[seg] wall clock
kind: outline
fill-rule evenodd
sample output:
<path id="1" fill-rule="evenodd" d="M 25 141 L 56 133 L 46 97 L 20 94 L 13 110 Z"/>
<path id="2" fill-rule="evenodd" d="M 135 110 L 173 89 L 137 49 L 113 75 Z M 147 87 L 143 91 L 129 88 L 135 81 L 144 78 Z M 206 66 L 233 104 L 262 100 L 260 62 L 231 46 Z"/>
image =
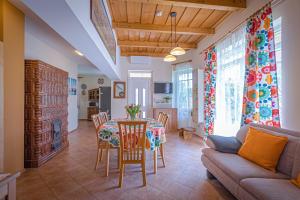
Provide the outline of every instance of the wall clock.
<path id="1" fill-rule="evenodd" d="M 81 89 L 85 90 L 86 88 L 87 90 L 87 85 L 85 84 L 81 84 Z"/>
<path id="2" fill-rule="evenodd" d="M 104 84 L 104 78 L 99 78 L 97 82 L 98 82 L 99 86 L 100 85 Z"/>

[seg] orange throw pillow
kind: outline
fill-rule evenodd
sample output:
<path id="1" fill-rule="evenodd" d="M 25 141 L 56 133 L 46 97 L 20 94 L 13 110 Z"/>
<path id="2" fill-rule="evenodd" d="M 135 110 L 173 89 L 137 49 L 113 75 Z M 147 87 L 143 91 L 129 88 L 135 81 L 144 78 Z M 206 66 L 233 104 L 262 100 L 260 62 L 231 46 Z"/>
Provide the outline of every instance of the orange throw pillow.
<path id="1" fill-rule="evenodd" d="M 288 137 L 272 135 L 261 130 L 259 130 L 249 127 L 249 129 L 244 143 L 239 150 L 238 155 L 257 164 L 262 167 L 269 170 L 276 171 L 276 167 L 281 154 L 285 146 L 288 141 Z"/>
<path id="2" fill-rule="evenodd" d="M 300 173 L 297 178 L 290 181 L 293 183 L 293 184 L 300 188 Z"/>

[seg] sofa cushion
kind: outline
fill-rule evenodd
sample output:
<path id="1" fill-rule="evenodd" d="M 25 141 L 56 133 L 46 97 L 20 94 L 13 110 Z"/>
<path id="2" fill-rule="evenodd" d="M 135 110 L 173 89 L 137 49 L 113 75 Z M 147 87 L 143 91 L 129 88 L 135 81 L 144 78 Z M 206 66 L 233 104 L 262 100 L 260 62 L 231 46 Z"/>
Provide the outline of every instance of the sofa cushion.
<path id="1" fill-rule="evenodd" d="M 290 177 L 295 178 L 299 175 L 297 174 L 300 174 L 300 142 L 297 147 L 297 149 L 295 155 L 294 163 L 292 172 L 292 176 Z"/>
<path id="2" fill-rule="evenodd" d="M 269 133 L 273 135 L 283 136 L 287 136 L 288 138 L 288 142 L 285 147 L 280 158 L 278 163 L 277 168 L 278 171 L 294 178 L 297 176 L 299 170 L 300 173 L 300 154 L 297 154 L 296 150 L 297 152 L 298 148 L 300 152 L 300 132 L 291 131 L 286 129 L 277 128 L 263 125 L 255 124 L 252 123 L 250 124 L 242 127 L 238 132 L 236 136 L 239 141 L 243 143 L 246 137 L 248 130 L 249 127 L 254 127 L 254 128 L 263 130 L 265 132 Z M 298 158 L 299 167 L 295 166 L 294 161 L 295 163 Z"/>
<path id="3" fill-rule="evenodd" d="M 281 173 L 275 173 L 269 170 L 267 170 L 235 154 L 222 153 L 214 150 L 210 148 L 207 148 L 202 150 L 203 154 L 208 157 L 211 161 L 221 169 L 229 176 L 238 183 L 243 179 L 248 178 L 276 178 L 289 179 L 289 177 Z"/>
<path id="4" fill-rule="evenodd" d="M 202 153 L 201 159 L 203 164 L 211 174 L 212 174 L 216 177 L 219 182 L 225 186 L 226 186 L 226 189 L 230 191 L 230 193 L 237 197 L 240 188 L 239 183 L 238 183 L 225 173 L 221 168 L 211 161 L 208 157 L 203 154 Z"/>
<path id="5" fill-rule="evenodd" d="M 283 150 L 289 139 L 285 136 L 279 136 L 266 133 L 262 130 L 253 128 L 254 127 L 249 127 L 248 133 L 244 143 L 239 150 L 238 155 L 259 165 L 264 168 L 275 172 L 277 165 L 278 161 Z"/>
<path id="6" fill-rule="evenodd" d="M 236 135 L 236 138 L 242 143 L 244 143 L 246 136 L 248 132 L 249 125 L 245 125 L 241 127 L 238 131 Z"/>
<path id="7" fill-rule="evenodd" d="M 259 124 L 251 123 L 250 124 L 242 126 L 238 131 L 236 135 L 237 139 L 242 143 L 243 143 L 246 137 L 248 130 L 249 125 L 251 127 L 263 129 L 267 131 L 274 132 L 272 133 L 277 133 L 281 134 L 295 137 L 300 138 L 300 132 L 294 131 L 293 131 L 286 129 L 269 126 Z"/>
<path id="8" fill-rule="evenodd" d="M 291 182 L 299 188 L 300 188 L 300 173 L 297 177 L 297 178 L 291 180 Z"/>
<path id="9" fill-rule="evenodd" d="M 241 142 L 234 137 L 227 137 L 216 135 L 211 135 L 207 137 L 206 143 L 209 147 L 214 149 L 220 152 L 227 153 L 237 153 L 241 146 Z"/>
<path id="10" fill-rule="evenodd" d="M 244 179 L 239 183 L 242 188 L 250 193 L 258 199 L 263 200 L 295 200 L 300 198 L 300 189 L 298 188 L 290 182 L 290 180 L 279 179 L 259 178 L 246 178 L 248 179 Z"/>

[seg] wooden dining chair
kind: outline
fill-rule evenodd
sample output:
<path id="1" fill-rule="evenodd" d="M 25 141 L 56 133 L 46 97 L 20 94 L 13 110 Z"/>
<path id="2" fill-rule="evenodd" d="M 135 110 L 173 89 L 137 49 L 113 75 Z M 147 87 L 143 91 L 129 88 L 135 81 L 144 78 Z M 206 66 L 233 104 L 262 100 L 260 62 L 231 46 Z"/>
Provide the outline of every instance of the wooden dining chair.
<path id="1" fill-rule="evenodd" d="M 163 112 L 160 120 L 160 121 L 164 127 L 166 131 L 168 119 L 168 114 L 164 113 Z M 162 142 L 160 145 L 160 153 L 162 160 L 164 168 L 165 166 L 164 151 L 164 146 Z"/>
<path id="2" fill-rule="evenodd" d="M 161 121 L 162 116 L 163 118 L 163 112 L 159 112 L 158 115 L 157 119 L 160 123 Z"/>
<path id="3" fill-rule="evenodd" d="M 124 171 L 125 165 L 130 164 L 141 164 L 143 176 L 143 186 L 146 186 L 146 180 L 145 157 L 146 134 L 146 128 L 147 122 L 145 121 L 121 121 L 119 122 L 118 122 L 120 141 L 121 158 L 120 167 L 119 183 L 119 187 L 122 187 Z"/>
<path id="4" fill-rule="evenodd" d="M 103 149 L 106 148 L 107 144 L 106 144 L 107 142 L 100 139 L 99 140 L 98 134 L 100 130 L 102 124 L 100 122 L 99 118 L 97 114 L 95 114 L 91 116 L 96 132 L 97 146 L 97 154 L 95 166 L 95 170 L 96 170 L 98 166 L 102 159 Z"/>
<path id="5" fill-rule="evenodd" d="M 106 122 L 101 119 L 105 119 L 98 114 L 96 114 L 91 116 L 96 130 L 97 148 L 97 153 L 95 167 L 95 171 L 102 160 L 103 153 L 103 149 L 106 149 L 106 176 L 108 176 L 109 172 L 109 158 L 110 160 L 109 152 L 110 148 L 119 150 L 118 151 L 118 168 L 120 167 L 119 163 L 120 161 L 120 148 L 116 147 L 111 147 L 113 146 L 109 144 L 109 142 L 99 139 L 98 134 L 100 130 L 101 126 Z"/>
<path id="6" fill-rule="evenodd" d="M 103 124 L 109 120 L 108 117 L 107 112 L 99 112 L 98 114 L 98 118 L 101 124 Z"/>

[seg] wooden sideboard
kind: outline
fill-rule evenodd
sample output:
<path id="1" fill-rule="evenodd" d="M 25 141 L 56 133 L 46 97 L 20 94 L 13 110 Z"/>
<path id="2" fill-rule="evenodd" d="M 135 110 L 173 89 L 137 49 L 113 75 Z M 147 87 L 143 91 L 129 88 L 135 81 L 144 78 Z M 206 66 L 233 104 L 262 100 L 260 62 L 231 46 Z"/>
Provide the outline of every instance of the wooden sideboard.
<path id="1" fill-rule="evenodd" d="M 153 116 L 156 120 L 157 119 L 159 112 L 163 112 L 167 114 L 168 114 L 168 119 L 167 128 L 167 132 L 173 131 L 177 131 L 178 127 L 177 114 L 177 108 L 153 108 Z"/>
<path id="2" fill-rule="evenodd" d="M 92 117 L 91 116 L 95 114 L 98 114 L 99 112 L 99 108 L 96 106 L 91 106 L 87 108 L 88 118 L 88 120 L 92 120 Z"/>

